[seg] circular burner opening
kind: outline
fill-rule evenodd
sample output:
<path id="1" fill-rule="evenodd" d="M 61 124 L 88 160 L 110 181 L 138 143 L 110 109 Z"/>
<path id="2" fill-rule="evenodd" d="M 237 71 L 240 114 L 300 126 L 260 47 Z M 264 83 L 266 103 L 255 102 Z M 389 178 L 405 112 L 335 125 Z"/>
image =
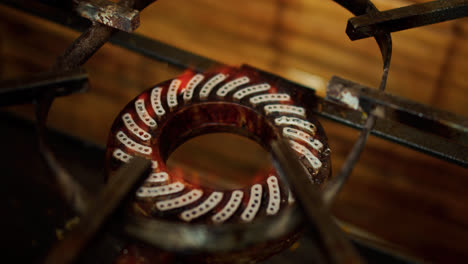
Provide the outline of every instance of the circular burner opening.
<path id="1" fill-rule="evenodd" d="M 273 166 L 268 152 L 256 142 L 248 138 L 230 133 L 212 133 L 203 135 L 190 139 L 181 145 L 174 151 L 170 155 L 166 162 L 167 168 L 173 174 L 183 174 L 186 180 L 193 183 L 195 182 L 207 188 L 222 190 L 242 189 L 252 184 L 258 178 L 264 178 Z"/>
<path id="2" fill-rule="evenodd" d="M 167 121 L 162 128 L 159 140 L 159 152 L 173 178 L 182 178 L 190 184 L 204 188 L 222 191 L 244 188 L 265 180 L 273 167 L 268 154 L 268 143 L 277 136 L 270 122 L 257 112 L 252 109 L 236 103 L 222 102 L 205 102 L 187 106 L 169 116 Z"/>

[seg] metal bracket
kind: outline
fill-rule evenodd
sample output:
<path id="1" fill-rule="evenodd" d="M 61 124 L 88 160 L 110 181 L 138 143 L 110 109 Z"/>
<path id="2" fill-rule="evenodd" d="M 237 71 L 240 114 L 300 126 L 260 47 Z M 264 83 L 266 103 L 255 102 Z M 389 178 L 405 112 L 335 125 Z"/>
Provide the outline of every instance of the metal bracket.
<path id="1" fill-rule="evenodd" d="M 409 145 L 441 158 L 449 160 L 467 168 L 468 166 L 468 119 L 464 117 L 456 115 L 452 113 L 440 110 L 403 98 L 388 94 L 353 82 L 339 77 L 333 76 L 329 82 L 327 89 L 327 99 L 336 102 L 362 114 L 372 112 L 379 120 L 376 130 L 377 134 L 381 132 L 381 124 L 384 122 L 389 126 L 396 124 L 392 130 L 395 137 L 402 138 L 412 137 Z M 376 106 L 374 109 L 369 106 Z M 402 130 L 403 126 L 407 128 Z"/>
<path id="2" fill-rule="evenodd" d="M 106 0 L 79 0 L 75 9 L 81 16 L 90 20 L 94 22 L 97 22 L 113 28 L 128 32 L 133 32 L 140 24 L 140 20 L 139 11 L 134 9 L 122 6 L 117 3 Z"/>

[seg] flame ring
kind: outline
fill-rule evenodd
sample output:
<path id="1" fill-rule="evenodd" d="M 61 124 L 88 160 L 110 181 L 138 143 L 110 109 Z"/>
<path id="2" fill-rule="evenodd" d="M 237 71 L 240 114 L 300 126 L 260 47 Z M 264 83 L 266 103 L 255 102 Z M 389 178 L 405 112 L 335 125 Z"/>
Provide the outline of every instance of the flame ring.
<path id="1" fill-rule="evenodd" d="M 330 174 L 329 151 L 326 138 L 320 125 L 305 108 L 299 105 L 301 95 L 284 87 L 277 87 L 260 73 L 251 69 L 226 67 L 215 71 L 203 73 L 187 72 L 177 78 L 162 83 L 142 93 L 127 105 L 114 122 L 110 135 L 107 150 L 107 168 L 110 175 L 123 163 L 128 162 L 135 154 L 153 160 L 153 172 L 136 194 L 138 206 L 145 215 L 172 220 L 191 221 L 201 221 L 216 224 L 232 221 L 249 222 L 261 215 L 266 216 L 276 215 L 283 208 L 294 202 L 292 195 L 281 183 L 280 179 L 273 172 L 260 182 L 256 182 L 242 190 L 220 191 L 193 185 L 182 178 L 172 177 L 166 172 L 165 159 L 171 151 L 191 137 L 209 132 L 226 131 L 237 133 L 250 137 L 267 147 L 267 141 L 276 137 L 287 137 L 302 163 L 308 170 L 313 181 L 318 184 L 324 183 Z"/>

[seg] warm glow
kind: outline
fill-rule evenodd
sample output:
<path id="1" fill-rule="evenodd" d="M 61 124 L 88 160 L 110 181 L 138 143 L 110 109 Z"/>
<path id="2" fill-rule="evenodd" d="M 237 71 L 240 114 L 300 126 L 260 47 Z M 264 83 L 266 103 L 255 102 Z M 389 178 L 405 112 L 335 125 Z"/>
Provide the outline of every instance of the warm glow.
<path id="1" fill-rule="evenodd" d="M 244 137 L 232 134 L 224 133 L 217 133 L 200 136 L 192 139 L 183 144 L 172 153 L 167 161 L 167 166 L 170 173 L 179 179 L 184 178 L 187 182 L 196 186 L 204 185 L 204 187 L 220 189 L 231 189 L 242 188 L 262 181 L 266 179 L 271 171 L 272 165 L 268 153 L 260 146 L 255 142 Z"/>

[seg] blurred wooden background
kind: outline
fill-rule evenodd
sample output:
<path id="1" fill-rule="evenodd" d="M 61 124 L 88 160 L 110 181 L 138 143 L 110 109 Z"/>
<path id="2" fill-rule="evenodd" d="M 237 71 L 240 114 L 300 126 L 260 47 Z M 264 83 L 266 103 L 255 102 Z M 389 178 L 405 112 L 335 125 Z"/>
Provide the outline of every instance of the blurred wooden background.
<path id="1" fill-rule="evenodd" d="M 316 88 L 322 96 L 327 80 L 334 74 L 374 87 L 378 85 L 381 72 L 381 58 L 376 44 L 370 39 L 350 42 L 344 32 L 349 13 L 331 1 L 295 0 L 190 0 L 159 0 L 142 12 L 139 33 L 184 49 L 233 65 L 246 63 Z M 424 155 L 372 136 L 357 167 L 333 208 L 333 212 L 337 217 L 376 235 L 427 261 L 443 263 L 464 262 L 468 257 L 468 170 Z M 468 116 L 468 22 L 466 18 L 393 34 L 394 50 L 388 85 L 388 92 L 462 115 Z M 51 126 L 102 145 L 106 144 L 107 134 L 115 116 L 125 104 L 140 92 L 154 84 L 177 75 L 181 71 L 166 64 L 153 61 L 107 43 L 85 66 L 89 73 L 91 88 L 89 92 L 56 100 L 49 117 Z M 48 69 L 55 59 L 79 34 L 59 26 L 0 5 L 0 78 L 5 79 L 37 73 Z M 322 120 L 330 141 L 334 172 L 339 168 L 357 136 L 357 131 L 326 120 Z M 376 0 L 375 5 L 382 10 L 424 1 L 418 0 Z M 22 106 L 7 109 L 24 116 L 32 117 L 32 106 Z"/>

